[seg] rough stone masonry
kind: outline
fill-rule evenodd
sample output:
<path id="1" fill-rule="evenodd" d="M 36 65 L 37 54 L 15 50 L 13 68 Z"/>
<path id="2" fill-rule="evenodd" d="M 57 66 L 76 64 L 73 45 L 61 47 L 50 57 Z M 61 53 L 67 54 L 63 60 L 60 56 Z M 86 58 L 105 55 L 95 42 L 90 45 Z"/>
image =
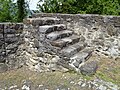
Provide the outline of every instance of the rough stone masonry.
<path id="1" fill-rule="evenodd" d="M 12 69 L 16 67 L 19 67 L 17 57 L 16 59 L 17 55 L 17 50 L 19 45 L 22 44 L 23 39 L 22 36 L 23 28 L 23 24 L 21 23 L 16 23 L 18 24 L 14 23 L 0 23 L 0 72 L 2 72 L 6 71 L 10 69 Z M 16 65 L 14 64 L 17 63 Z"/>
<path id="2" fill-rule="evenodd" d="M 14 65 L 16 66 L 20 66 L 24 64 L 28 66 L 31 70 L 40 71 L 38 72 L 48 71 L 61 70 L 63 71 L 68 69 L 77 71 L 87 75 L 94 74 L 97 69 L 97 62 L 95 61 L 89 61 L 89 58 L 93 55 L 91 54 L 95 53 L 99 55 L 103 55 L 109 58 L 118 59 L 120 59 L 120 17 L 118 16 L 111 16 L 91 15 L 71 14 L 55 14 L 41 13 L 37 13 L 39 14 L 35 14 L 30 18 L 24 19 L 24 28 L 21 34 L 22 37 L 20 37 L 23 41 L 23 43 L 19 44 L 17 49 L 14 53 L 9 55 L 11 57 L 6 61 L 9 62 L 14 59 L 10 59 L 14 57 L 16 57 L 15 61 L 18 61 L 20 62 Z M 5 43 L 1 44 L 4 48 L 0 50 L 3 50 L 7 48 L 5 47 L 8 47 L 3 44 Z M 10 47 L 14 48 L 14 44 Z M 6 64 L 10 66 L 10 63 Z M 4 61 L 2 58 L 1 61 L 3 60 Z M 4 38 L 4 33 L 3 36 Z"/>

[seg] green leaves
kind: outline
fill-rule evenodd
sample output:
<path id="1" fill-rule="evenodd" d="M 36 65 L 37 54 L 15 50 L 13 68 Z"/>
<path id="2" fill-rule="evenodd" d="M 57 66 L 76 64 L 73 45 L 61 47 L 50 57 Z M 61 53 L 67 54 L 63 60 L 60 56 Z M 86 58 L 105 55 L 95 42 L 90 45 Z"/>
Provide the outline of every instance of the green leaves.
<path id="1" fill-rule="evenodd" d="M 15 10 L 16 12 L 16 4 L 11 2 L 13 1 L 11 0 L 0 0 L 0 22 L 4 22 L 15 21 L 16 14 Z"/>
<path id="2" fill-rule="evenodd" d="M 25 0 L 18 0 L 18 2 L 16 3 L 12 2 L 15 0 L 0 0 L 0 22 L 22 22 L 23 18 L 27 15 L 26 6 L 25 7 L 26 3 L 23 1 Z"/>
<path id="3" fill-rule="evenodd" d="M 25 4 L 25 0 L 17 0 L 18 11 L 17 12 L 17 21 L 19 22 L 23 21 L 23 20 L 26 15 L 26 9 Z"/>
<path id="4" fill-rule="evenodd" d="M 101 14 L 105 15 L 103 14 L 110 15 L 120 15 L 120 0 L 44 0 L 44 3 L 43 0 L 40 0 L 38 4 L 38 7 L 41 12 L 52 13 L 79 13 L 94 14 Z M 43 2 L 43 4 L 39 4 L 42 2 Z"/>
<path id="5" fill-rule="evenodd" d="M 40 3 L 43 2 L 43 1 L 42 0 L 40 0 L 38 4 L 38 7 L 41 12 L 52 13 L 52 12 L 57 13 L 77 13 L 75 11 L 77 10 L 75 9 L 73 4 L 77 1 L 75 0 L 44 0 L 44 1 L 45 2 L 41 5 Z"/>

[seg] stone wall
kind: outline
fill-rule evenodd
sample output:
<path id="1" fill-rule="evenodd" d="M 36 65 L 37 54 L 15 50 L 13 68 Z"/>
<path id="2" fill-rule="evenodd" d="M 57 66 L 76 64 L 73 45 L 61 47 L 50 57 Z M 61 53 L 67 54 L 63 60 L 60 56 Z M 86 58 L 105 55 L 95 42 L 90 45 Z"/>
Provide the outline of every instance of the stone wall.
<path id="1" fill-rule="evenodd" d="M 18 48 L 18 46 L 22 43 L 23 39 L 22 36 L 23 28 L 23 24 L 21 23 L 0 23 L 0 72 L 5 71 L 8 69 L 12 68 L 14 67 L 17 60 L 16 61 L 16 56 Z"/>
<path id="2" fill-rule="evenodd" d="M 95 53 L 99 55 L 103 55 L 107 57 L 111 57 L 115 59 L 120 59 L 120 17 L 118 16 L 111 16 L 91 15 L 69 14 L 51 14 L 41 13 L 39 14 L 34 14 L 32 19 L 28 20 L 25 20 L 24 26 L 23 28 L 23 24 L 7 23 L 1 23 L 0 26 L 0 69 L 1 73 L 3 69 L 5 72 L 7 69 L 16 68 L 20 67 L 25 64 L 29 66 L 30 69 L 38 71 L 42 71 L 61 70 L 68 70 L 63 67 L 57 64 L 60 59 L 59 55 L 57 55 L 55 51 L 51 51 L 52 47 L 45 41 L 44 40 L 44 34 L 41 34 L 39 30 L 38 26 L 49 24 L 47 25 L 63 23 L 67 26 L 67 29 L 73 30 L 75 34 L 79 36 L 80 37 L 80 41 L 78 42 L 83 42 L 87 48 L 92 48 L 94 52 Z M 50 18 L 44 19 L 42 18 L 44 17 L 51 17 L 55 18 L 55 22 L 49 20 L 48 21 L 46 20 Z M 63 65 L 66 62 L 62 62 Z M 37 27 L 34 25 L 38 24 Z M 65 66 L 68 67 L 70 66 Z"/>
<path id="3" fill-rule="evenodd" d="M 61 19 L 61 22 L 62 20 L 64 24 L 66 24 L 69 29 L 74 31 L 76 34 L 80 36 L 80 40 L 88 43 L 88 47 L 92 47 L 95 48 L 95 49 L 98 54 L 102 54 L 106 56 L 111 57 L 115 59 L 119 57 L 120 55 L 120 16 L 107 16 L 87 14 L 83 15 L 79 14 L 60 14 L 44 13 L 37 13 L 39 14 L 35 14 L 32 16 L 36 18 L 39 17 L 53 17 Z"/>

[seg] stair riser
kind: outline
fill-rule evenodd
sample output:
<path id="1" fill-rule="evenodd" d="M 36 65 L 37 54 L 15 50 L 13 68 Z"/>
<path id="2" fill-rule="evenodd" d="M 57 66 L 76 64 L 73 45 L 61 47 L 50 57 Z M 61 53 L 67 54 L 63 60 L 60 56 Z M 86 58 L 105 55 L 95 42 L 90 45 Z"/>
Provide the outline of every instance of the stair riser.
<path id="1" fill-rule="evenodd" d="M 39 28 L 39 32 L 42 33 L 46 34 L 56 31 L 61 31 L 66 29 L 66 26 L 64 25 L 59 25 L 61 26 L 55 25 L 47 26 L 49 25 L 45 26 L 40 26 Z"/>
<path id="2" fill-rule="evenodd" d="M 77 38 L 75 39 L 71 40 L 73 41 L 66 41 L 62 40 L 59 42 L 54 42 L 56 41 L 50 42 L 51 44 L 52 45 L 56 47 L 60 47 L 62 50 L 62 48 L 67 46 L 70 45 L 74 44 L 80 41 L 78 40 L 81 38 Z"/>
<path id="3" fill-rule="evenodd" d="M 58 47 L 62 48 L 66 46 L 67 42 L 58 43 L 52 42 L 50 42 L 52 46 Z"/>
<path id="4" fill-rule="evenodd" d="M 73 32 L 68 32 L 70 33 L 62 33 L 58 35 L 57 34 L 55 35 L 47 35 L 47 39 L 51 40 L 52 41 L 66 37 L 70 36 L 70 34 L 71 36 Z"/>
<path id="5" fill-rule="evenodd" d="M 76 48 L 72 51 L 70 53 L 66 52 L 62 52 L 63 56 L 70 58 L 72 56 L 84 48 L 85 47 L 80 46 L 82 47 L 78 47 Z"/>

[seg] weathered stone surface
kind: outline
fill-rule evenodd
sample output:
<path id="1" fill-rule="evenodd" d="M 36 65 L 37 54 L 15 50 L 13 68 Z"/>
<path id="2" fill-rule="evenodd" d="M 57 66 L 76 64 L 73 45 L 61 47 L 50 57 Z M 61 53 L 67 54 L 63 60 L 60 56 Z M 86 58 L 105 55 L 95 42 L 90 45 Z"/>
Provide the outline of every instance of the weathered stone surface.
<path id="1" fill-rule="evenodd" d="M 55 25 L 49 25 L 39 26 L 39 32 L 42 33 L 46 33 L 44 34 L 49 33 L 55 31 L 65 30 L 66 28 L 67 27 L 63 24 L 57 24 Z"/>
<path id="2" fill-rule="evenodd" d="M 84 75 L 91 75 L 95 74 L 96 71 L 98 67 L 98 65 L 96 61 L 90 61 L 92 62 L 88 62 L 81 66 L 80 69 L 81 73 Z"/>
<path id="3" fill-rule="evenodd" d="M 55 41 L 50 42 L 53 46 L 62 47 L 60 48 L 67 46 L 65 45 L 73 44 L 78 42 L 80 38 L 79 36 L 72 35 L 72 36 L 65 38 L 60 39 Z"/>
<path id="4" fill-rule="evenodd" d="M 113 36 L 117 36 L 118 34 L 118 32 L 116 28 L 115 29 L 113 25 L 108 25 L 107 27 L 107 31 L 108 35 Z"/>
<path id="5" fill-rule="evenodd" d="M 75 54 L 81 50 L 85 47 L 84 44 L 79 43 L 75 43 L 77 44 L 72 45 L 61 50 L 60 52 L 63 56 L 70 57 Z"/>
<path id="6" fill-rule="evenodd" d="M 4 23 L 0 23 L 0 29 L 3 29 L 4 27 Z"/>
<path id="7" fill-rule="evenodd" d="M 8 70 L 8 66 L 6 64 L 2 63 L 0 63 L 0 73 L 2 73 Z"/>
<path id="8" fill-rule="evenodd" d="M 14 29 L 4 29 L 4 33 L 7 34 L 15 34 L 16 32 L 16 30 Z"/>
<path id="9" fill-rule="evenodd" d="M 76 35 L 72 35 L 72 36 L 66 38 L 60 39 L 62 40 L 69 43 L 69 44 L 73 44 L 79 42 L 80 37 Z"/>
<path id="10" fill-rule="evenodd" d="M 4 43 L 3 39 L 0 39 L 0 48 Z"/>
<path id="11" fill-rule="evenodd" d="M 4 24 L 0 24 L 0 34 L 3 34 Z"/>
<path id="12" fill-rule="evenodd" d="M 81 51 L 79 52 L 70 58 L 72 62 L 73 61 L 75 60 L 75 64 L 76 63 L 80 64 L 85 62 L 91 57 L 92 53 L 92 51 L 88 51 L 84 52 L 85 51 Z M 74 65 L 74 62 L 73 63 Z"/>
<path id="13" fill-rule="evenodd" d="M 11 44 L 7 45 L 6 49 L 8 50 L 12 50 L 18 47 L 18 45 L 16 44 Z"/>
<path id="14" fill-rule="evenodd" d="M 38 25 L 42 26 L 43 25 L 48 25 L 55 24 L 59 24 L 60 23 L 60 19 L 56 18 L 48 17 L 45 17 L 41 18 L 30 18 L 25 21 L 25 23 L 31 24 L 35 26 Z"/>
<path id="15" fill-rule="evenodd" d="M 0 39 L 4 38 L 3 37 L 3 34 L 0 34 Z"/>
<path id="16" fill-rule="evenodd" d="M 70 64 L 69 65 L 75 69 L 75 70 L 80 71 L 79 69 L 81 66 L 82 65 L 92 56 L 92 53 L 93 51 L 89 49 L 86 48 L 81 51 L 70 57 Z"/>
<path id="17" fill-rule="evenodd" d="M 56 40 L 57 39 L 66 37 L 72 35 L 73 31 L 67 30 L 63 30 L 65 31 L 56 31 L 51 33 L 47 35 L 47 38 L 50 40 Z"/>
<path id="18" fill-rule="evenodd" d="M 80 59 L 78 63 L 76 60 L 73 64 L 76 68 L 79 68 L 80 63 L 82 63 L 82 59 L 80 62 Z"/>
<path id="19" fill-rule="evenodd" d="M 37 49 L 38 48 L 40 47 L 40 43 L 36 38 L 34 41 L 34 45 Z"/>
<path id="20" fill-rule="evenodd" d="M 9 44 L 13 43 L 18 41 L 18 38 L 16 37 L 12 38 L 5 38 L 5 42 Z"/>
<path id="21" fill-rule="evenodd" d="M 4 38 L 15 38 L 17 36 L 14 34 L 4 34 Z"/>
<path id="22" fill-rule="evenodd" d="M 2 52 L 2 54 L 0 56 L 0 63 L 5 63 L 5 57 L 4 59 L 5 54 L 4 53 L 6 52 Z"/>

